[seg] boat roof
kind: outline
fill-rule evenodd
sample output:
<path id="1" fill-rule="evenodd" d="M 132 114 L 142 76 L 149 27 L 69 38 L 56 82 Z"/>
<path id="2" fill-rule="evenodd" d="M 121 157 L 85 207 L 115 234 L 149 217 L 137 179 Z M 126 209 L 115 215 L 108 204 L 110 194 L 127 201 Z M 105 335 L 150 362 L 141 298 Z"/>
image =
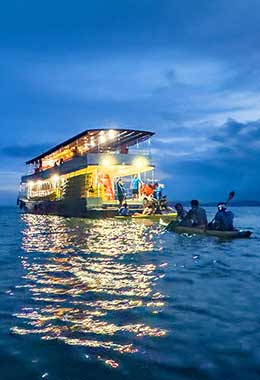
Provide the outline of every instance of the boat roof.
<path id="1" fill-rule="evenodd" d="M 129 147 L 142 142 L 148 139 L 155 134 L 152 132 L 140 130 L 124 129 L 110 128 L 100 129 L 89 129 L 82 132 L 59 144 L 50 149 L 43 153 L 33 158 L 26 162 L 26 164 L 30 164 L 35 162 L 55 152 L 60 149 L 69 145 L 75 142 L 79 139 L 83 137 L 96 138 L 104 132 L 114 130 L 117 134 L 116 139 L 110 139 L 107 143 L 102 145 L 111 150 L 115 150 L 121 147 L 121 146 L 125 146 Z M 87 152 L 89 153 L 97 151 L 97 147 L 94 147 Z"/>

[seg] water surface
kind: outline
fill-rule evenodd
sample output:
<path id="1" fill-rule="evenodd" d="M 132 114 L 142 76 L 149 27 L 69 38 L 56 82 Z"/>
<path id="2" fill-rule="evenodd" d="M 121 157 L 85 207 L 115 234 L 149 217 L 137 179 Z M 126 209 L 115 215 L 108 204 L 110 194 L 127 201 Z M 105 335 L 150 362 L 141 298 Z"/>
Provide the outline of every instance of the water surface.
<path id="1" fill-rule="evenodd" d="M 260 268 L 259 264 L 260 242 L 260 208 L 238 208 L 233 210 L 237 216 L 236 225 L 253 230 L 253 238 L 246 240 L 222 241 L 213 237 L 182 236 L 167 232 L 160 225 L 140 221 L 100 220 L 89 221 L 83 219 L 33 215 L 20 215 L 14 208 L 0 208 L 0 243 L 1 274 L 0 278 L 1 304 L 0 343 L 1 357 L 1 379 L 62 379 L 72 380 L 95 379 L 106 377 L 113 379 L 129 378 L 156 379 L 244 379 L 260 379 L 259 325 L 260 319 Z M 210 216 L 215 210 L 208 209 Z"/>

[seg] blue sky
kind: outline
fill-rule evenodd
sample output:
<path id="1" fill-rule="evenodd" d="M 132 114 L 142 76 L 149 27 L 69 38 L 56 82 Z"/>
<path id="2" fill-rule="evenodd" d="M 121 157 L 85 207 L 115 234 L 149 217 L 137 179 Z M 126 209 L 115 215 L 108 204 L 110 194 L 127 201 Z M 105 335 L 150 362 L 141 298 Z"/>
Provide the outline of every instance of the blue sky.
<path id="1" fill-rule="evenodd" d="M 188 199 L 196 197 L 202 200 L 223 199 L 229 190 L 236 189 L 238 199 L 259 199 L 260 181 L 258 174 L 260 163 L 260 25 L 259 21 L 260 3 L 255 0 L 196 0 L 177 0 L 65 1 L 10 1 L 1 3 L 0 22 L 0 99 L 1 103 L 0 112 L 1 133 L 0 146 L 0 203 L 11 203 L 15 201 L 20 176 L 24 171 L 24 161 L 47 148 L 88 128 L 113 126 L 152 130 L 156 133 L 152 147 L 159 170 L 158 174 L 167 187 L 170 199 Z"/>

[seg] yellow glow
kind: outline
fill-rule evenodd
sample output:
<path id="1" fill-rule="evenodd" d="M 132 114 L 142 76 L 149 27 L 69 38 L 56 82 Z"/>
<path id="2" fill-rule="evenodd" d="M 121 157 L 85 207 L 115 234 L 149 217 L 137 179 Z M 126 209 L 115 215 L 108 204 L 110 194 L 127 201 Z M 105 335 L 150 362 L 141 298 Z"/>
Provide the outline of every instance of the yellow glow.
<path id="1" fill-rule="evenodd" d="M 53 182 L 58 182 L 59 178 L 59 176 L 57 175 L 53 175 L 52 178 L 51 178 Z"/>
<path id="2" fill-rule="evenodd" d="M 104 167 L 110 167 L 111 165 L 115 165 L 116 163 L 115 158 L 110 156 L 108 156 L 104 157 L 100 162 L 100 165 Z"/>
<path id="3" fill-rule="evenodd" d="M 136 167 L 140 169 L 145 167 L 148 166 L 148 162 L 147 159 L 146 159 L 143 157 L 139 157 L 137 158 L 133 161 L 133 165 Z"/>
<path id="4" fill-rule="evenodd" d="M 33 181 L 29 181 L 28 183 L 29 187 L 33 187 L 34 183 Z"/>
<path id="5" fill-rule="evenodd" d="M 104 135 L 100 135 L 99 140 L 100 143 L 105 143 L 106 141 L 106 136 Z"/>
<path id="6" fill-rule="evenodd" d="M 115 138 L 117 134 L 115 130 L 111 129 L 108 131 L 109 140 L 110 139 L 114 139 Z"/>
<path id="7" fill-rule="evenodd" d="M 109 167 L 111 165 L 109 160 L 103 160 L 102 165 L 102 166 Z"/>

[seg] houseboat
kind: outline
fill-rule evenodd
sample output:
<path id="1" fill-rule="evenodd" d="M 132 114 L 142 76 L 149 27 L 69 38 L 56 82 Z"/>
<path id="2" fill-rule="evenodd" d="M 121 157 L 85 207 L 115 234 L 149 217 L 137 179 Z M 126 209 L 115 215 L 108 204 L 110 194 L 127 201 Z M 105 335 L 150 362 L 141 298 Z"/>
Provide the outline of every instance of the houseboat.
<path id="1" fill-rule="evenodd" d="M 144 184 L 154 182 L 154 166 L 151 160 L 151 138 L 154 133 L 146 131 L 125 129 L 89 129 L 71 138 L 26 162 L 27 168 L 27 174 L 22 176 L 17 204 L 26 212 L 41 214 L 50 214 L 68 216 L 74 216 L 94 218 L 101 217 L 112 217 L 118 213 L 117 187 L 116 183 L 121 177 L 127 192 L 127 202 L 131 211 L 135 212 L 142 208 L 142 195 L 132 200 L 130 185 L 133 176 L 137 175 Z"/>

